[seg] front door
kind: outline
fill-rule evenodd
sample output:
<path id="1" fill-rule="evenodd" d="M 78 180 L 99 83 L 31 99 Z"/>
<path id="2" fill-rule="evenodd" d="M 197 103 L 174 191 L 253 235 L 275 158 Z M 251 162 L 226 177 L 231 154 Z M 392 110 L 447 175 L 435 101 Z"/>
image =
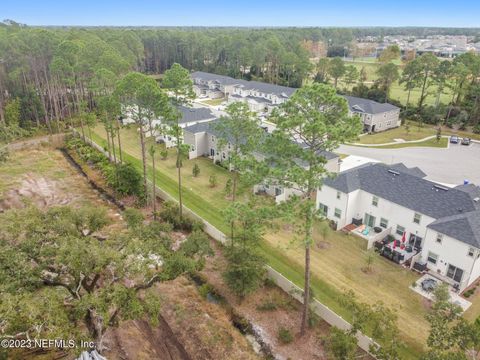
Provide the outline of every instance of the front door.
<path id="1" fill-rule="evenodd" d="M 421 248 L 422 240 L 422 238 L 414 234 L 410 234 L 409 243 L 412 246 L 417 249 Z"/>
<path id="2" fill-rule="evenodd" d="M 373 216 L 369 214 L 365 214 L 365 222 L 364 220 L 365 225 L 372 228 L 375 227 L 376 217 Z"/>
<path id="3" fill-rule="evenodd" d="M 449 265 L 447 272 L 447 277 L 448 277 L 455 281 L 455 282 L 460 283 L 462 279 L 463 275 L 463 270 L 452 265 Z"/>

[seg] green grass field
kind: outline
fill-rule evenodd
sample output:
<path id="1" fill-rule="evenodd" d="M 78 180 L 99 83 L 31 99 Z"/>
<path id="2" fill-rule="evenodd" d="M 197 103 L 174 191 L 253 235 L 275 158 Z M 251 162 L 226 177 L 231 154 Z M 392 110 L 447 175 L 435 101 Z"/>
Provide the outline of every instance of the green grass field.
<path id="1" fill-rule="evenodd" d="M 420 142 L 412 143 L 401 143 L 387 145 L 377 146 L 367 146 L 367 147 L 379 149 L 396 149 L 410 147 L 426 147 L 443 148 L 447 148 L 448 146 L 448 139 L 446 138 L 442 138 L 438 140 L 436 138 L 432 138 L 432 139 L 425 140 Z"/>
<path id="2" fill-rule="evenodd" d="M 361 59 L 355 59 L 355 61 L 344 61 L 349 65 L 354 65 L 359 72 L 364 67 L 368 78 L 366 81 L 367 85 L 371 85 L 377 78 L 376 71 L 380 65 L 376 59 L 368 58 L 369 61 L 364 61 Z M 390 93 L 390 98 L 400 101 L 402 104 L 406 104 L 408 95 L 406 90 L 397 81 L 392 86 Z M 436 99 L 436 86 L 429 87 L 429 94 L 426 99 L 426 104 L 433 105 Z M 411 91 L 410 100 L 410 104 L 416 104 L 419 99 L 421 91 L 417 87 Z M 445 89 L 443 94 L 440 97 L 440 101 L 447 104 L 451 98 L 451 94 L 448 89 Z M 401 76 L 403 65 L 400 61 L 395 62 L 399 67 L 400 76 Z M 346 88 L 348 84 L 339 81 L 339 88 Z"/>
<path id="3" fill-rule="evenodd" d="M 373 273 L 367 274 L 360 270 L 365 266 L 366 244 L 363 239 L 328 230 L 325 239 L 320 238 L 321 231 L 316 230 L 315 236 L 322 246 L 314 250 L 312 256 L 312 288 L 317 299 L 346 319 L 351 319 L 351 313 L 339 304 L 338 298 L 341 293 L 350 289 L 354 290 L 360 300 L 372 304 L 380 300 L 397 311 L 399 319 L 400 335 L 408 346 L 402 352 L 402 359 L 417 359 L 423 350 L 428 330 L 428 325 L 425 319 L 427 308 L 421 297 L 410 290 L 408 286 L 419 277 L 415 274 L 381 258 L 376 259 Z M 224 185 L 229 175 L 226 170 L 212 163 L 210 159 L 201 158 L 183 161 L 183 197 L 185 205 L 223 232 L 228 233 L 228 226 L 224 223 L 221 213 L 228 203 L 223 191 Z M 303 249 L 293 242 L 294 235 L 286 226 L 279 231 L 267 234 L 262 245 L 263 253 L 271 266 L 299 286 L 303 288 Z M 157 160 L 157 185 L 173 196 L 178 198 L 178 191 L 174 159 L 171 152 L 167 160 Z M 121 129 L 124 158 L 141 171 L 140 146 L 136 129 Z M 102 126 L 97 126 L 93 131 L 93 140 L 106 148 L 105 132 Z M 208 186 L 208 177 L 213 174 L 217 176 L 219 185 L 213 189 Z M 195 162 L 199 164 L 201 171 L 199 178 L 193 178 L 191 170 Z M 242 186 L 239 198 L 247 198 L 252 191 Z M 477 312 L 469 316 L 474 318 L 480 311 L 480 305 Z M 148 171 L 150 178 L 153 170 L 148 165 Z M 317 228 L 322 225 L 316 224 Z"/>
<path id="4" fill-rule="evenodd" d="M 404 125 L 399 127 L 382 132 L 372 134 L 368 134 L 361 137 L 355 142 L 362 144 L 381 144 L 393 142 L 397 139 L 402 139 L 406 141 L 419 140 L 431 136 L 436 135 L 437 130 L 435 127 L 428 125 L 421 126 L 420 124 L 413 122 L 409 122 L 410 125 L 408 133 Z M 469 137 L 473 139 L 480 140 L 480 134 L 476 134 L 464 131 L 460 131 L 449 129 L 443 126 L 442 131 L 442 135 L 457 135 L 460 137 Z"/>

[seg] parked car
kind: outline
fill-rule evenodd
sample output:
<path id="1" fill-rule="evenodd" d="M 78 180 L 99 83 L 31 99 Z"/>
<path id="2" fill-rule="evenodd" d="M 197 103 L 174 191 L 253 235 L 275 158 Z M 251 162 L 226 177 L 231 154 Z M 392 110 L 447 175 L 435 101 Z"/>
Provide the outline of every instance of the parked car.
<path id="1" fill-rule="evenodd" d="M 454 135 L 450 136 L 450 143 L 457 144 L 459 143 L 459 139 L 458 136 Z"/>
<path id="2" fill-rule="evenodd" d="M 437 281 L 431 278 L 427 278 L 421 282 L 421 286 L 423 290 L 427 292 L 431 292 L 436 288 L 438 284 Z"/>
<path id="3" fill-rule="evenodd" d="M 466 146 L 470 145 L 471 141 L 471 139 L 469 138 L 463 138 L 461 142 L 462 145 L 468 145 Z"/>

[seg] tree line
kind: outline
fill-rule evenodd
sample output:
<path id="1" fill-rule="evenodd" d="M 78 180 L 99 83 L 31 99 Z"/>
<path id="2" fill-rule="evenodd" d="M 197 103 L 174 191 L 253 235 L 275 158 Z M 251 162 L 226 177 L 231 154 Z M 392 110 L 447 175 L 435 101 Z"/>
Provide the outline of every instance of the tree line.
<path id="1" fill-rule="evenodd" d="M 383 51 L 379 57 L 375 72 L 376 78 L 371 85 L 367 83 L 367 73 L 364 66 L 360 69 L 343 61 L 340 57 L 328 58 L 322 58 L 317 62 L 316 69 L 315 81 L 333 84 L 339 92 L 364 98 L 368 98 L 380 102 L 390 102 L 402 108 L 402 117 L 432 124 L 452 127 L 457 126 L 462 130 L 470 128 L 476 133 L 480 133 L 480 55 L 470 52 L 462 54 L 451 60 L 442 60 L 430 53 L 426 53 L 398 65 L 392 62 L 400 59 L 400 49 L 395 44 Z M 390 93 L 392 86 L 397 81 L 406 93 L 406 103 L 404 104 L 390 98 Z M 411 91 L 417 91 L 419 95 L 417 103 L 412 103 L 411 98 Z M 435 98 L 433 105 L 426 105 L 427 95 Z M 451 96 L 446 104 L 441 102 L 441 96 Z M 338 85 L 341 79 L 343 87 Z"/>

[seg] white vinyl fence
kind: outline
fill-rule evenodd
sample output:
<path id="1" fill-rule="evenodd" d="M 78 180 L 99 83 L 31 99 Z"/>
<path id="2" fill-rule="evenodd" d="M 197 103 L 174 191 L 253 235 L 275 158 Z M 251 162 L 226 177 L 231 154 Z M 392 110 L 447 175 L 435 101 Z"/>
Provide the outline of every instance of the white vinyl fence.
<path id="1" fill-rule="evenodd" d="M 351 324 L 319 301 L 315 299 L 312 305 L 315 313 L 332 326 L 335 326 L 343 330 L 351 329 Z M 279 287 L 297 300 L 303 303 L 303 290 L 285 277 L 280 273 L 269 266 L 267 266 L 268 277 L 275 282 Z M 205 226 L 205 232 L 214 239 L 222 243 L 226 242 L 226 235 L 190 209 L 184 206 L 184 210 L 193 217 L 203 222 Z M 374 344 L 374 340 L 367 336 L 359 332 L 357 335 L 358 342 L 358 346 L 365 351 L 369 352 L 370 346 Z M 170 200 L 178 203 L 178 201 L 160 188 L 156 187 L 157 195 L 162 199 L 167 201 Z M 92 146 L 100 151 L 108 157 L 108 152 L 99 145 L 90 139 L 86 138 L 86 141 Z"/>

